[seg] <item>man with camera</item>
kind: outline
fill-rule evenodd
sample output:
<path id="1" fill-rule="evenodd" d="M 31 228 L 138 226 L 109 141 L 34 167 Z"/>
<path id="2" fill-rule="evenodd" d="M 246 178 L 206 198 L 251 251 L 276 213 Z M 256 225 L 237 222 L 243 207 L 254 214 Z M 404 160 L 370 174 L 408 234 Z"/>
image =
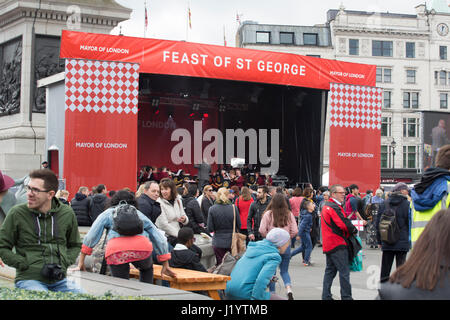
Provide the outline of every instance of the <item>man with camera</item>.
<path id="1" fill-rule="evenodd" d="M 44 291 L 56 291 L 81 293 L 82 289 L 72 282 L 66 279 L 67 267 L 74 264 L 81 248 L 81 242 L 76 217 L 72 209 L 68 206 L 61 203 L 55 196 L 58 189 L 58 179 L 52 171 L 47 169 L 41 169 L 30 172 L 30 181 L 26 187 L 27 193 L 27 203 L 15 206 L 9 212 L 0 229 L 0 256 L 4 263 L 16 269 L 15 287 L 22 289 Z"/>

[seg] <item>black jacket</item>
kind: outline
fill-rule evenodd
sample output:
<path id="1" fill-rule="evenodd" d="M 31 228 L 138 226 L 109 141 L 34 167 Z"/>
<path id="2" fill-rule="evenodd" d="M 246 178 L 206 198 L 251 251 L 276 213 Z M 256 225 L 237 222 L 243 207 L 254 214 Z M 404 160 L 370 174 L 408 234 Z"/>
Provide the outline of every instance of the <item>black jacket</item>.
<path id="1" fill-rule="evenodd" d="M 266 201 L 263 205 L 260 200 L 254 201 L 250 206 L 248 215 L 247 220 L 247 225 L 248 235 L 253 234 L 255 237 L 255 241 L 258 241 L 263 239 L 259 232 L 259 229 L 262 216 L 268 205 L 270 201 L 268 197 Z"/>
<path id="2" fill-rule="evenodd" d="M 379 294 L 376 300 L 450 300 L 450 269 L 447 273 L 447 277 L 443 281 L 439 280 L 436 286 L 433 291 L 419 289 L 415 285 L 415 281 L 411 284 L 410 288 L 404 288 L 401 284 L 395 283 L 391 283 L 388 281 L 382 282 L 380 285 Z"/>
<path id="3" fill-rule="evenodd" d="M 410 242 L 409 238 L 410 230 L 409 213 L 410 207 L 410 203 L 407 198 L 407 197 L 398 192 L 393 192 L 390 196 L 386 201 L 391 208 L 395 208 L 396 214 L 396 218 L 400 231 L 400 235 L 399 239 L 396 243 L 391 245 L 386 243 L 382 242 L 380 238 L 379 227 L 380 220 L 382 215 L 386 209 L 386 204 L 381 204 L 375 221 L 376 225 L 378 243 L 382 243 L 382 251 L 409 251 L 410 247 Z"/>
<path id="4" fill-rule="evenodd" d="M 152 199 L 145 194 L 142 194 L 141 196 L 137 198 L 138 207 L 139 211 L 140 211 L 145 215 L 155 224 L 156 220 L 159 216 L 161 214 L 161 210 L 160 203 Z"/>
<path id="5" fill-rule="evenodd" d="M 206 268 L 202 265 L 200 261 L 202 254 L 202 252 L 200 248 L 194 245 L 191 248 L 183 250 L 171 250 L 171 258 L 169 262 L 170 267 L 177 268 L 181 268 L 199 271 L 207 272 Z"/>
<path id="6" fill-rule="evenodd" d="M 213 206 L 214 204 L 214 200 L 211 199 L 211 200 L 204 195 L 202 199 L 201 206 L 201 208 L 205 223 L 208 221 L 208 216 L 209 208 Z"/>
<path id="7" fill-rule="evenodd" d="M 208 216 L 207 229 L 210 233 L 214 232 L 212 239 L 212 245 L 217 248 L 224 248 L 228 249 L 231 248 L 232 237 L 233 229 L 233 206 L 235 210 L 235 227 L 237 232 L 241 226 L 239 215 L 239 210 L 231 203 L 227 204 L 219 203 L 217 202 L 210 208 Z"/>
<path id="8" fill-rule="evenodd" d="M 105 210 L 105 207 L 107 203 L 108 197 L 104 194 L 95 194 L 92 198 L 91 206 L 90 209 L 90 213 L 92 221 L 93 223 L 97 217 Z"/>
<path id="9" fill-rule="evenodd" d="M 187 226 L 193 229 L 194 233 L 199 234 L 206 231 L 204 227 L 198 225 L 204 223 L 204 218 L 198 202 L 194 197 L 188 196 L 186 197 L 182 197 L 182 201 L 184 209 L 185 212 L 189 219 Z"/>
<path id="10" fill-rule="evenodd" d="M 76 216 L 78 225 L 81 226 L 91 226 L 92 222 L 90 214 L 90 204 L 91 198 L 81 193 L 76 193 L 74 198 L 73 198 L 71 202 L 71 206 Z"/>

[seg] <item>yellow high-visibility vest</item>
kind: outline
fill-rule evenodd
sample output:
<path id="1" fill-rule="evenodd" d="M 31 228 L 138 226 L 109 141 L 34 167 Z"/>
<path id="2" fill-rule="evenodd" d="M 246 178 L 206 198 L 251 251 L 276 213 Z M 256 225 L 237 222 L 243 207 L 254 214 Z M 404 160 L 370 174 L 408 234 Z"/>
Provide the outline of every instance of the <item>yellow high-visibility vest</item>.
<path id="1" fill-rule="evenodd" d="M 450 181 L 447 181 L 447 191 L 442 199 L 431 209 L 424 211 L 415 211 L 413 203 L 411 200 L 412 221 L 411 228 L 411 241 L 413 246 L 420 236 L 426 225 L 439 210 L 449 208 L 450 201 L 450 197 L 448 195 L 450 192 Z"/>

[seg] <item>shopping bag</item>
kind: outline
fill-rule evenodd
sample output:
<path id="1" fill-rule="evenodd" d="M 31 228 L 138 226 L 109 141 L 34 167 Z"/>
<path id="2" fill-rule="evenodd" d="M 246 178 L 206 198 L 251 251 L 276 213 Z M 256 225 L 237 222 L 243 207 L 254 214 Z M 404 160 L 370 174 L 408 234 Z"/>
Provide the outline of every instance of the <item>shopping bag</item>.
<path id="1" fill-rule="evenodd" d="M 350 262 L 350 271 L 358 272 L 362 271 L 363 267 L 363 253 L 361 248 L 355 256 Z M 359 236 L 355 236 L 355 237 L 361 246 L 362 248 L 362 242 Z"/>

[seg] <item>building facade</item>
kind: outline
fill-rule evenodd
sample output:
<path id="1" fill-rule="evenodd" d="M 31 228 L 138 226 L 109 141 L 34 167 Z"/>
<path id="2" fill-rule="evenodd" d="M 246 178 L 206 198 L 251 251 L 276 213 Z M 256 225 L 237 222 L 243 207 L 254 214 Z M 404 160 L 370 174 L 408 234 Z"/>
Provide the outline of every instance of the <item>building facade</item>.
<path id="1" fill-rule="evenodd" d="M 39 1 L 22 1 L 0 0 L 0 167 L 3 172 L 17 179 L 24 176 L 34 169 L 38 169 L 42 161 L 47 160 L 47 149 L 45 141 L 46 127 L 46 98 L 45 89 L 36 87 L 37 81 L 58 73 L 64 70 L 64 60 L 59 58 L 60 37 L 63 29 L 97 33 L 108 33 L 122 21 L 129 19 L 132 10 L 118 4 L 113 0 L 79 1 L 66 1 L 62 0 L 52 1 L 45 0 Z"/>
<path id="2" fill-rule="evenodd" d="M 425 130 L 430 113 L 442 114 L 444 120 L 449 114 L 450 84 L 450 57 L 447 50 L 450 45 L 450 13 L 429 9 L 423 4 L 415 7 L 416 14 L 379 13 L 347 10 L 343 7 L 327 11 L 327 20 L 324 25 L 311 27 L 297 26 L 274 26 L 245 23 L 238 29 L 237 46 L 265 50 L 290 52 L 305 55 L 316 55 L 322 58 L 377 65 L 376 86 L 383 88 L 384 94 L 382 114 L 381 161 L 381 183 L 391 183 L 401 181 L 409 183 L 416 181 L 425 168 L 431 165 L 431 130 Z M 280 33 L 290 29 L 294 34 L 294 41 L 288 45 L 280 45 Z M 324 174 L 328 165 L 328 132 L 327 130 L 324 147 Z M 272 42 L 256 42 L 259 31 L 269 33 L 263 40 L 269 38 Z M 317 39 L 306 44 L 297 39 L 304 39 Z"/>

